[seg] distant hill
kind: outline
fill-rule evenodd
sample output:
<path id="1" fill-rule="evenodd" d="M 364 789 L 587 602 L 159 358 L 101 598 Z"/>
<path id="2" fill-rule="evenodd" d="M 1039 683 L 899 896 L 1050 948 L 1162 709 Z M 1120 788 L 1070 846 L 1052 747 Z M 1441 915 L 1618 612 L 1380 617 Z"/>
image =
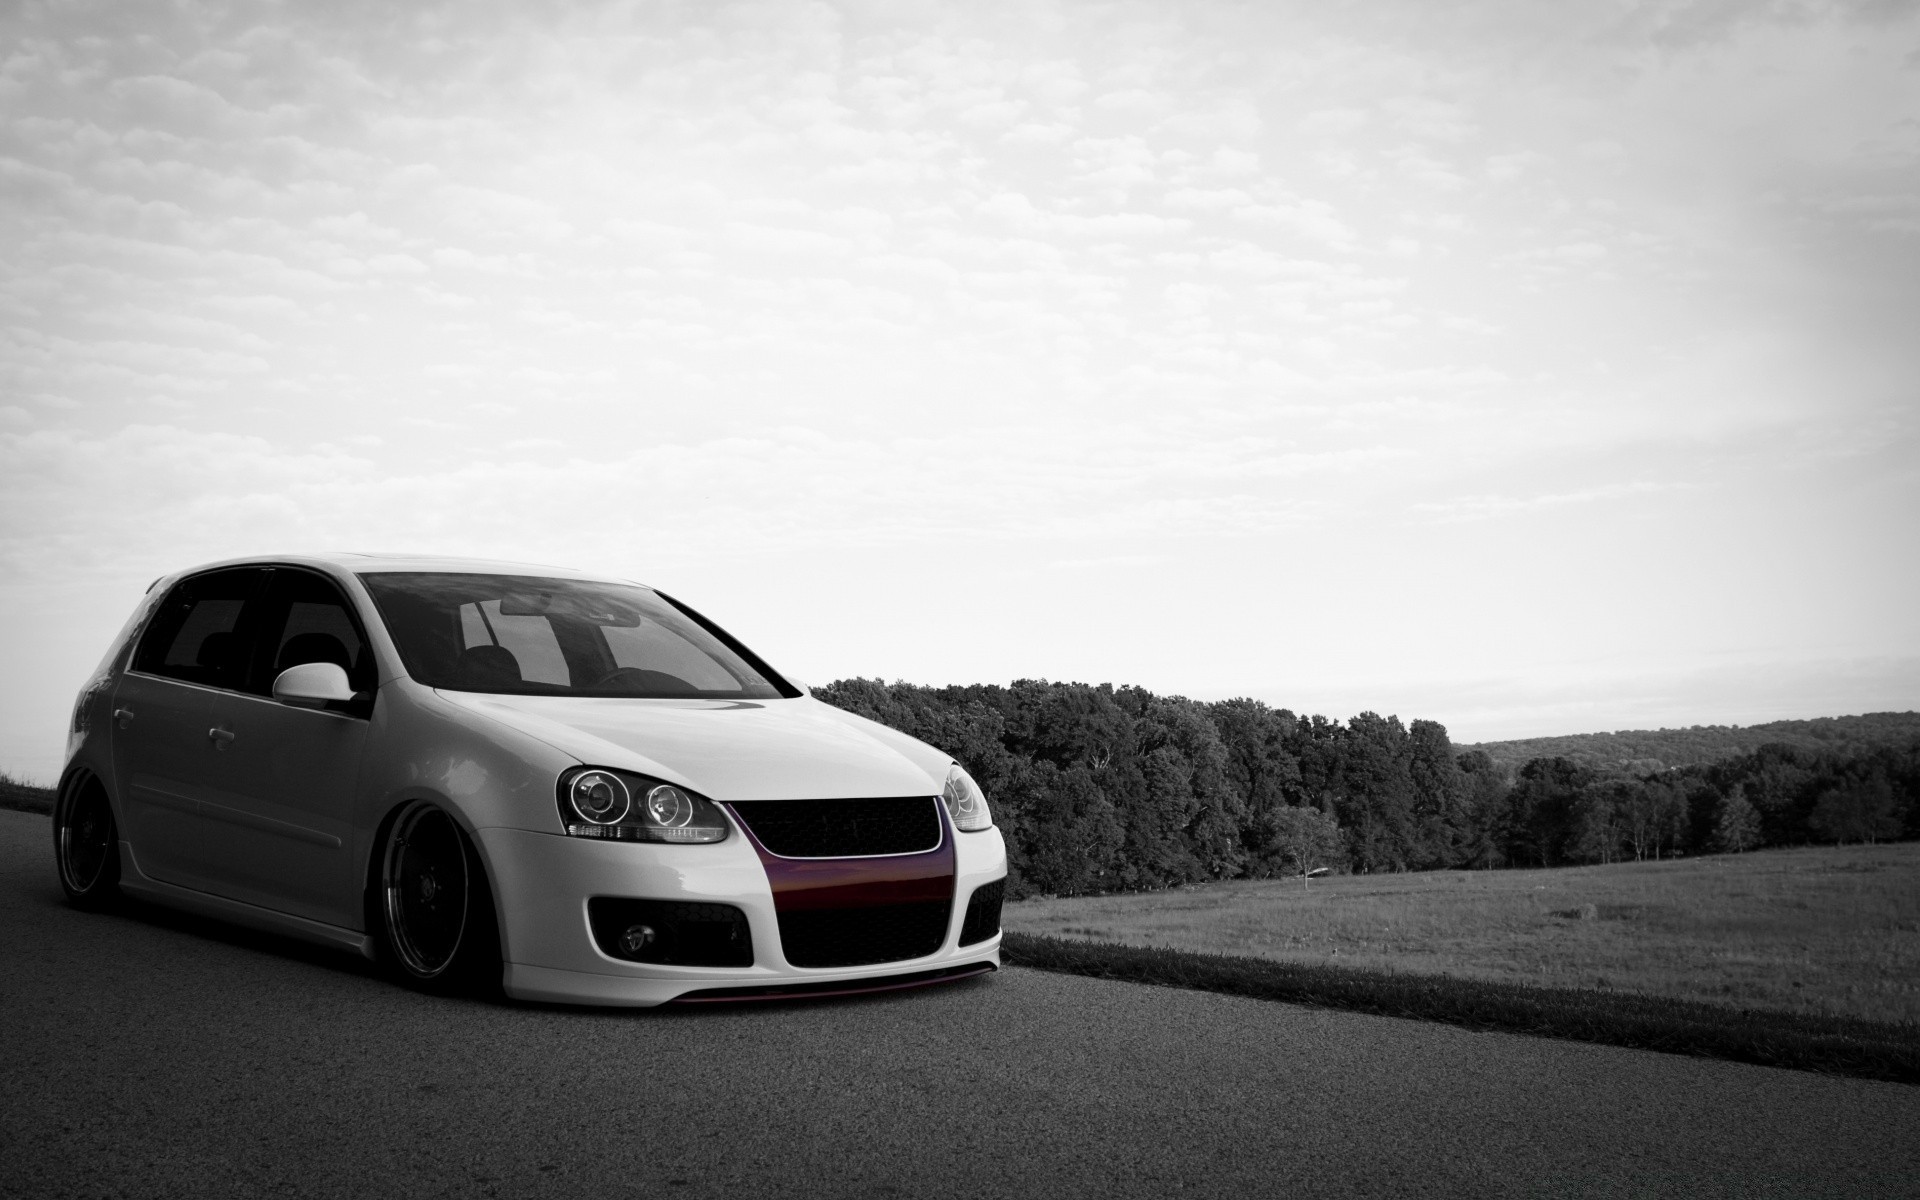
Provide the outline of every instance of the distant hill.
<path id="1" fill-rule="evenodd" d="M 1749 726 L 1695 726 L 1679 729 L 1634 730 L 1525 739 L 1455 746 L 1458 751 L 1483 750 L 1503 768 L 1515 769 L 1534 758 L 1560 756 L 1597 768 L 1634 768 L 1655 769 L 1710 763 L 1752 751 L 1767 743 L 1785 743 L 1800 747 L 1841 752 L 1856 752 L 1886 745 L 1906 746 L 1920 739 L 1920 713 L 1908 711 L 1797 720 L 1783 720 Z"/>

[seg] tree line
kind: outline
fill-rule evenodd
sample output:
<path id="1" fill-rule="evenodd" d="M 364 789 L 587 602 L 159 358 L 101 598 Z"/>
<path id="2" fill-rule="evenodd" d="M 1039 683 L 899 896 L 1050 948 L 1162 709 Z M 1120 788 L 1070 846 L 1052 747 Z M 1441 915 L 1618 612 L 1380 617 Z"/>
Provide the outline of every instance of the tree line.
<path id="1" fill-rule="evenodd" d="M 851 678 L 815 690 L 819 698 L 952 752 L 987 792 L 1009 847 L 1012 896 L 1154 889 L 1205 880 L 1302 874 L 1320 867 L 1355 872 L 1555 865 L 1747 850 L 1764 846 L 1920 837 L 1920 742 L 1830 750 L 1783 744 L 1679 769 L 1606 768 L 1555 755 L 1503 766 L 1482 750 L 1457 751 L 1439 722 L 1362 713 L 1345 722 L 1291 713 L 1248 698 L 1205 703 L 1135 687 L 1023 680 L 1010 684 L 931 687 Z"/>
<path id="2" fill-rule="evenodd" d="M 1920 712 L 1908 711 L 1771 722 L 1747 726 L 1700 726 L 1578 734 L 1483 743 L 1460 748 L 1485 750 L 1499 766 L 1516 769 L 1535 758 L 1563 757 L 1588 766 L 1648 773 L 1671 767 L 1707 764 L 1756 751 L 1767 745 L 1785 745 L 1844 754 L 1886 745 L 1904 745 L 1920 739 Z"/>

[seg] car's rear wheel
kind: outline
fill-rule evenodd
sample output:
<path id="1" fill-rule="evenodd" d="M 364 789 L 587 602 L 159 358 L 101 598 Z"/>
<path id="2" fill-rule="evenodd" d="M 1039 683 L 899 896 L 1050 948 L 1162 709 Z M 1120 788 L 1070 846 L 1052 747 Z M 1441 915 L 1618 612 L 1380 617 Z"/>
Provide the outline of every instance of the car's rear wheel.
<path id="1" fill-rule="evenodd" d="M 484 868 L 464 832 L 442 808 L 418 800 L 407 805 L 389 825 L 381 848 L 374 906 L 383 959 L 390 973 L 408 985 L 439 992 L 475 991 L 491 994 L 499 989 L 500 965 L 497 926 Z"/>
<path id="2" fill-rule="evenodd" d="M 117 828 L 105 789 L 98 780 L 90 777 L 70 782 L 56 802 L 53 824 L 56 858 L 60 880 L 69 901 L 77 907 L 96 910 L 110 906 L 118 899 L 120 871 Z"/>

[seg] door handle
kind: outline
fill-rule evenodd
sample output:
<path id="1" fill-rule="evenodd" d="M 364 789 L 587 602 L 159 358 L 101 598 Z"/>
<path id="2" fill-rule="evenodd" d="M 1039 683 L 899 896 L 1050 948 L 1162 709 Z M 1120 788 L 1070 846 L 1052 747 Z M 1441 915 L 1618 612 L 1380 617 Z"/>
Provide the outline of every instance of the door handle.
<path id="1" fill-rule="evenodd" d="M 221 749 L 234 741 L 235 735 L 232 731 L 217 727 L 209 729 L 207 736 L 216 749 Z"/>
<path id="2" fill-rule="evenodd" d="M 131 709 L 125 708 L 118 708 L 112 713 L 117 726 L 122 729 L 128 728 L 135 715 Z"/>

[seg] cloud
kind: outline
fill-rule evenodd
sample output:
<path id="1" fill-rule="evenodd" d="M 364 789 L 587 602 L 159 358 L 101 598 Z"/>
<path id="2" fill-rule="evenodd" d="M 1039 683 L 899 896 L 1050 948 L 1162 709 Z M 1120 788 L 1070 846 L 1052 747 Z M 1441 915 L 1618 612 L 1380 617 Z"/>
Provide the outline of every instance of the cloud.
<path id="1" fill-rule="evenodd" d="M 1520 513 L 1618 500 L 1686 489 L 1694 485 L 1682 483 L 1638 480 L 1564 492 L 1538 494 L 1529 496 L 1487 495 L 1468 496 L 1442 501 L 1419 502 L 1410 506 L 1412 512 L 1437 521 L 1451 523 L 1486 520 Z"/>
<path id="2" fill-rule="evenodd" d="M 386 544 L 589 561 L 618 552 L 688 567 L 798 555 L 843 564 L 851 591 L 882 596 L 907 559 L 961 545 L 977 569 L 1068 581 L 1084 564 L 1160 555 L 1173 592 L 1231 574 L 1210 596 L 1269 594 L 1299 548 L 1330 538 L 1316 589 L 1416 555 L 1436 524 L 1500 586 L 1535 547 L 1511 543 L 1521 515 L 1570 523 L 1612 508 L 1664 513 L 1743 495 L 1711 539 L 1658 551 L 1670 575 L 1696 559 L 1740 578 L 1745 533 L 1824 512 L 1833 570 L 1862 596 L 1911 594 L 1903 563 L 1868 545 L 1920 487 L 1894 451 L 1908 444 L 1919 351 L 1896 315 L 1916 308 L 1920 107 L 1903 57 L 1920 17 L 1887 11 L 1536 14 L 1521 7 L 1360 10 L 1079 4 L 907 7 L 881 21 L 854 5 L 749 3 L 697 13 L 669 6 L 411 7 L 374 23 L 355 7 L 295 6 L 241 30 L 214 8 L 29 6 L 11 17 L 0 83 L 0 558 L 20 587 L 134 575 L 262 546 Z M 1780 614 L 1773 628 L 1866 630 L 1890 645 L 1910 626 L 1834 615 L 1869 601 L 1824 598 Z M 1384 646 L 1348 603 L 1324 627 L 1394 669 Z M 1435 585 L 1433 617 L 1471 631 L 1486 619 Z"/>
<path id="3" fill-rule="evenodd" d="M 1001 192 L 987 198 L 975 210 L 982 215 L 1002 220 L 1012 227 L 1028 234 L 1050 234 L 1083 237 L 1163 237 L 1181 233 L 1192 227 L 1190 220 L 1147 212 L 1114 212 L 1090 214 L 1043 210 L 1021 193 Z"/>
<path id="4" fill-rule="evenodd" d="M 1218 212 L 1234 210 L 1254 205 L 1253 197 L 1247 192 L 1238 188 L 1205 188 L 1183 187 L 1168 191 L 1163 200 L 1169 207 Z"/>
<path id="5" fill-rule="evenodd" d="M 1333 206 L 1323 201 L 1304 200 L 1277 204 L 1247 204 L 1231 209 L 1233 216 L 1248 223 L 1275 226 L 1289 231 L 1301 237 L 1332 247 L 1347 247 L 1357 239 L 1355 231 L 1336 216 Z"/>
<path id="6" fill-rule="evenodd" d="M 1351 135 L 1366 127 L 1371 118 L 1367 110 L 1359 108 L 1337 108 L 1317 110 L 1299 118 L 1298 125 L 1301 131 L 1314 136 L 1343 137 Z"/>
<path id="7" fill-rule="evenodd" d="M 936 436 L 829 440 L 803 428 L 699 442 L 602 447 L 586 457 L 571 439 L 535 435 L 502 439 L 480 456 L 434 468 L 397 469 L 379 439 L 293 451 L 253 436 L 198 432 L 171 425 L 133 425 L 99 438 L 58 431 L 0 433 L 1 494 L 10 511 L 32 519 L 0 535 L 0 566 L 24 576 L 51 558 L 94 573 L 123 560 L 153 573 L 246 548 L 442 542 L 451 535 L 462 546 L 509 557 L 561 552 L 586 556 L 601 535 L 587 515 L 604 510 L 646 514 L 630 532 L 654 548 L 686 554 L 715 539 L 735 553 L 827 547 L 911 545 L 934 539 L 1033 539 L 1220 534 L 1294 524 L 1315 512 L 1312 502 L 1268 490 L 1274 481 L 1351 473 L 1392 450 L 1367 447 L 1333 454 L 1287 450 L 1262 439 L 1169 440 L 1136 429 L 978 428 Z M 93 526 L 91 507 L 139 503 L 144 522 L 113 534 Z M 568 387 L 567 375 L 517 375 L 524 395 Z M 180 531 L 160 547 L 141 531 L 158 526 Z M 471 378 L 471 372 L 449 368 L 440 378 Z"/>
<path id="8" fill-rule="evenodd" d="M 728 237 L 739 248 L 753 254 L 812 256 L 843 256 L 853 247 L 853 241 L 846 237 L 803 228 L 783 227 L 745 222 L 731 222 L 727 227 Z"/>

